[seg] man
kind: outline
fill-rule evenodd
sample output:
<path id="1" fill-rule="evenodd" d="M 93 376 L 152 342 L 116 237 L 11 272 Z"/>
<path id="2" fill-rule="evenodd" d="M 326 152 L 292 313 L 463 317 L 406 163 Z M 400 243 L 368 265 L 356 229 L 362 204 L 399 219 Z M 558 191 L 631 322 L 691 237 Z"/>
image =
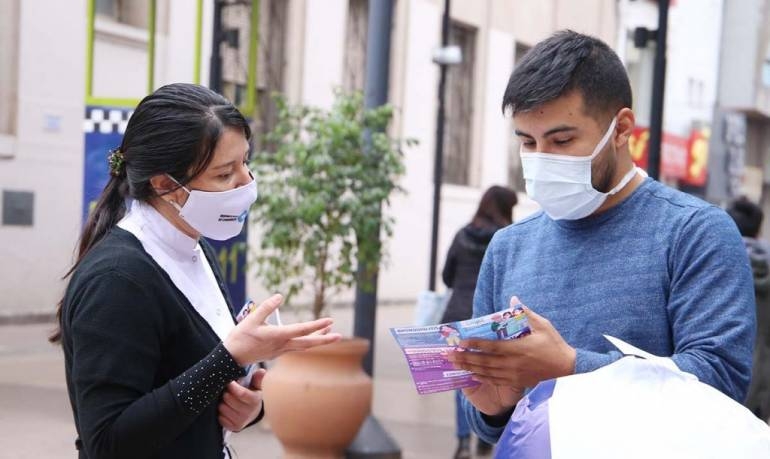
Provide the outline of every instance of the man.
<path id="1" fill-rule="evenodd" d="M 603 41 L 565 30 L 536 45 L 522 60 L 509 79 L 502 107 L 511 111 L 522 147 L 521 154 L 528 195 L 540 204 L 544 211 L 496 233 L 484 257 L 474 298 L 474 317 L 505 309 L 514 295 L 526 306 L 533 334 L 511 341 L 466 340 L 461 345 L 481 352 L 454 352 L 449 357 L 457 368 L 473 371 L 481 385 L 464 390 L 466 414 L 473 429 L 486 441 L 495 442 L 525 390 L 547 379 L 595 370 L 622 357 L 602 335 L 612 335 L 654 354 L 671 357 L 678 367 L 735 399 L 743 402 L 750 379 L 755 323 L 751 272 L 739 233 L 727 215 L 718 208 L 645 177 L 631 162 L 628 143 L 635 125 L 630 86 L 625 69 L 615 53 Z"/>
<path id="2" fill-rule="evenodd" d="M 767 422 L 770 418 L 770 263 L 770 255 L 767 243 L 759 238 L 763 215 L 762 208 L 745 198 L 733 201 L 726 211 L 734 220 L 743 239 L 750 262 L 753 274 L 756 305 L 757 333 L 754 345 L 752 376 L 745 405 L 750 410 L 759 418 Z"/>

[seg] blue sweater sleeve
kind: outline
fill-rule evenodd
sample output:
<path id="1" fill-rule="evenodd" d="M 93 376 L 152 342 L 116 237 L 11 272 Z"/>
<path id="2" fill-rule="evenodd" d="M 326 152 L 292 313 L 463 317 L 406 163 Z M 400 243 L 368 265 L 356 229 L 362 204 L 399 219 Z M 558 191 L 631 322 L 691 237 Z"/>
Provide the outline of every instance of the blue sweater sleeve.
<path id="1" fill-rule="evenodd" d="M 712 386 L 739 402 L 744 402 L 751 375 L 753 344 L 756 331 L 756 313 L 752 274 L 742 239 L 730 217 L 721 210 L 713 206 L 699 210 L 682 229 L 669 262 L 672 276 L 668 304 L 668 314 L 675 346 L 673 360 L 682 370 L 696 375 L 699 380 Z"/>
<path id="2" fill-rule="evenodd" d="M 670 289 L 668 293 L 667 311 L 674 348 L 672 359 L 681 370 L 694 374 L 699 380 L 712 386 L 741 403 L 745 398 L 751 374 L 754 335 L 756 331 L 755 304 L 752 275 L 743 242 L 732 220 L 722 210 L 710 205 L 695 212 L 677 234 L 671 235 L 677 239 L 669 256 Z M 602 354 L 577 348 L 576 373 L 588 372 L 609 364 L 622 357 L 618 351 Z"/>
<path id="3" fill-rule="evenodd" d="M 495 241 L 496 237 L 493 237 L 485 254 L 481 267 L 474 296 L 473 309 L 473 317 L 477 317 L 493 313 L 495 309 L 494 304 L 494 289 L 495 285 L 494 256 Z M 489 443 L 496 443 L 504 430 L 504 427 L 498 427 L 491 425 L 485 420 L 480 411 L 475 408 L 463 395 L 462 400 L 462 405 L 469 423 L 472 429 L 480 438 Z"/>

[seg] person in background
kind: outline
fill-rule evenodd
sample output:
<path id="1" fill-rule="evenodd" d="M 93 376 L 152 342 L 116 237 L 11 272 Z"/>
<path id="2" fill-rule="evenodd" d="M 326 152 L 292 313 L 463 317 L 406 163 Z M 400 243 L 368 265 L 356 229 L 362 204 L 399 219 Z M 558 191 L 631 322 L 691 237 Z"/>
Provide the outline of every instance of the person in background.
<path id="1" fill-rule="evenodd" d="M 756 305 L 757 327 L 757 332 L 754 349 L 752 377 L 745 405 L 758 417 L 767 422 L 770 417 L 770 251 L 767 243 L 759 238 L 760 229 L 763 219 L 762 209 L 757 205 L 743 197 L 732 202 L 726 211 L 734 220 L 743 238 L 750 261 L 753 274 Z"/>
<path id="2" fill-rule="evenodd" d="M 442 274 L 445 285 L 453 290 L 442 319 L 441 323 L 470 319 L 473 311 L 473 297 L 482 260 L 489 242 L 496 231 L 511 224 L 513 208 L 517 203 L 517 196 L 513 190 L 500 186 L 492 186 L 483 195 L 477 210 L 471 222 L 457 232 L 448 252 Z M 461 402 L 461 391 L 457 390 L 455 394 L 456 416 L 456 432 L 458 439 L 458 445 L 454 457 L 457 459 L 470 458 L 470 429 Z M 482 455 L 489 454 L 492 448 L 490 444 L 479 439 L 477 446 L 477 454 Z"/>

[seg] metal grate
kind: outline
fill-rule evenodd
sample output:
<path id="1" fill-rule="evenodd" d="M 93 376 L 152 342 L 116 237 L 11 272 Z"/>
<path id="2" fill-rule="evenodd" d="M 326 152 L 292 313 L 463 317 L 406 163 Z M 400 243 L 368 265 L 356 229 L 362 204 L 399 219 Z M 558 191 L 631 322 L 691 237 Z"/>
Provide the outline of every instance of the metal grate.
<path id="1" fill-rule="evenodd" d="M 3 190 L 2 195 L 2 225 L 33 226 L 34 204 L 34 193 L 26 191 L 13 191 Z"/>

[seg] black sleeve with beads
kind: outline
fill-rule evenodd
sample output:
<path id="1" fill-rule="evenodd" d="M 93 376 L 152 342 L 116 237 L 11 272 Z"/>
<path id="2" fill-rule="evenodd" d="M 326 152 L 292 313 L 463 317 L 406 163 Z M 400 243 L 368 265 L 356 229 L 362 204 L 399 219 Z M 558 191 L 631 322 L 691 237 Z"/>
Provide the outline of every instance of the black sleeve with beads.
<path id="1" fill-rule="evenodd" d="M 245 370 L 237 364 L 221 342 L 209 355 L 172 381 L 172 390 L 186 411 L 192 414 L 197 414 L 218 398 L 228 383 L 245 375 Z"/>

